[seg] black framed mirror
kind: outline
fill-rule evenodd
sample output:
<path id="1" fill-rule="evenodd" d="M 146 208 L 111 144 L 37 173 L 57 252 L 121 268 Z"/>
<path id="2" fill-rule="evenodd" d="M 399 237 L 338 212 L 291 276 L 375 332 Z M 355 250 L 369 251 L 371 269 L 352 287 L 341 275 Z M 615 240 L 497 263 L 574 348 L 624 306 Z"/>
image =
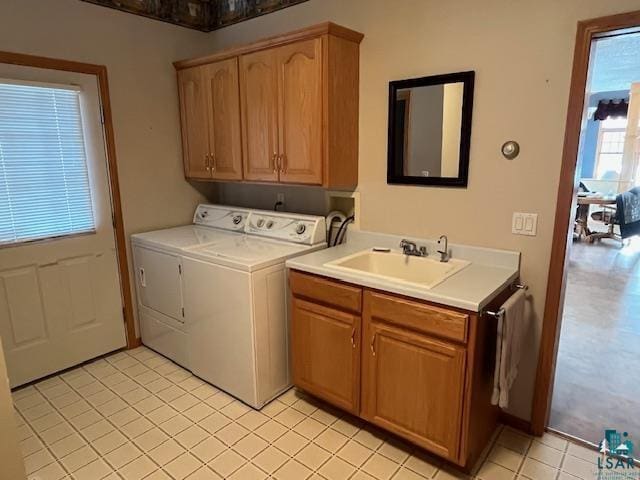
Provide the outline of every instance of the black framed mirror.
<path id="1" fill-rule="evenodd" d="M 474 80 L 475 71 L 463 72 L 394 81 L 389 83 L 388 165 L 387 174 L 387 184 L 428 185 L 454 187 L 467 187 L 472 117 Z"/>

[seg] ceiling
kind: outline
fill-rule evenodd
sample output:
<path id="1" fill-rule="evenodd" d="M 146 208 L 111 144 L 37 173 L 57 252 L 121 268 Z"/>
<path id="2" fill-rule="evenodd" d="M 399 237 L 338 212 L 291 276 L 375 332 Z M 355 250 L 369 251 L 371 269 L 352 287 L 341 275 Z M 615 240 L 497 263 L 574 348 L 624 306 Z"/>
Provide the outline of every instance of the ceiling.
<path id="1" fill-rule="evenodd" d="M 81 0 L 86 2 L 111 8 L 198 30 L 207 32 L 215 30 L 300 3 L 308 0 Z"/>
<path id="2" fill-rule="evenodd" d="M 595 40 L 592 50 L 591 79 L 590 92 L 603 92 L 629 90 L 632 83 L 640 81 L 640 38 L 640 33 L 629 33 Z"/>

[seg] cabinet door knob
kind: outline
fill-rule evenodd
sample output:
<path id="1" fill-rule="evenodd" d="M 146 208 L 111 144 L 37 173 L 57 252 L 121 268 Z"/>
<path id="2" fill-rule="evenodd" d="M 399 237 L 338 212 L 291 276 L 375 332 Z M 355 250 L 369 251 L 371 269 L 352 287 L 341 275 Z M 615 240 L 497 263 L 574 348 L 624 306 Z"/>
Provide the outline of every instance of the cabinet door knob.
<path id="1" fill-rule="evenodd" d="M 376 334 L 374 332 L 374 336 L 373 334 L 370 344 L 370 348 L 373 356 L 377 355 L 376 354 L 375 347 Z"/>
<path id="2" fill-rule="evenodd" d="M 350 339 L 352 347 L 354 348 L 356 347 L 355 342 L 355 333 L 356 331 L 355 326 L 352 330 Z"/>

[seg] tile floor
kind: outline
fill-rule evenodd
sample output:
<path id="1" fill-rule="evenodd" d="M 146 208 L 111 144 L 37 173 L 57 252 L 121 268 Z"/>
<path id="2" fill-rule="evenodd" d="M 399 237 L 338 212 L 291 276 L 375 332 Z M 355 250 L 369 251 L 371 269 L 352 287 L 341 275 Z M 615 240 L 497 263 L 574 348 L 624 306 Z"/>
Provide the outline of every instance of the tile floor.
<path id="1" fill-rule="evenodd" d="M 442 468 L 436 459 L 361 423 L 291 389 L 258 412 L 202 381 L 151 350 L 142 347 L 131 351 L 116 353 L 14 392 L 18 429 L 29 480 L 117 480 L 162 480 L 257 479 L 300 480 L 308 478 L 334 480 L 407 480 L 468 478 Z M 534 439 L 503 427 L 476 469 L 475 478 L 486 480 L 520 479 L 545 480 L 592 479 L 596 454 L 552 435 Z"/>

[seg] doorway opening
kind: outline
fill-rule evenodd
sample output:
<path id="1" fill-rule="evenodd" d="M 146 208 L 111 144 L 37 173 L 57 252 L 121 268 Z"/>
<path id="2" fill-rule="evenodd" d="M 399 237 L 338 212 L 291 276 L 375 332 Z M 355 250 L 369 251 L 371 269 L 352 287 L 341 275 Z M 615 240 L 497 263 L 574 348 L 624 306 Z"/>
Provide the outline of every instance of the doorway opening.
<path id="1" fill-rule="evenodd" d="M 640 111 L 640 33 L 626 30 L 609 32 L 592 39 L 576 171 L 579 183 L 574 231 L 569 250 L 564 304 L 549 425 L 552 429 L 598 445 L 607 429 L 625 429 L 640 434 L 640 419 L 635 415 L 640 388 L 627 367 L 636 364 L 640 358 L 640 226 L 640 218 L 625 214 L 625 210 L 634 208 L 640 196 L 638 168 L 638 122 Z M 607 399 L 603 402 L 603 388 Z"/>
<path id="2" fill-rule="evenodd" d="M 552 253 L 531 431 L 539 435 L 547 428 L 598 446 L 608 431 L 619 430 L 640 436 L 640 423 L 635 412 L 640 391 L 631 373 L 640 355 L 640 56 L 640 11 L 578 23 L 578 28 Z"/>

